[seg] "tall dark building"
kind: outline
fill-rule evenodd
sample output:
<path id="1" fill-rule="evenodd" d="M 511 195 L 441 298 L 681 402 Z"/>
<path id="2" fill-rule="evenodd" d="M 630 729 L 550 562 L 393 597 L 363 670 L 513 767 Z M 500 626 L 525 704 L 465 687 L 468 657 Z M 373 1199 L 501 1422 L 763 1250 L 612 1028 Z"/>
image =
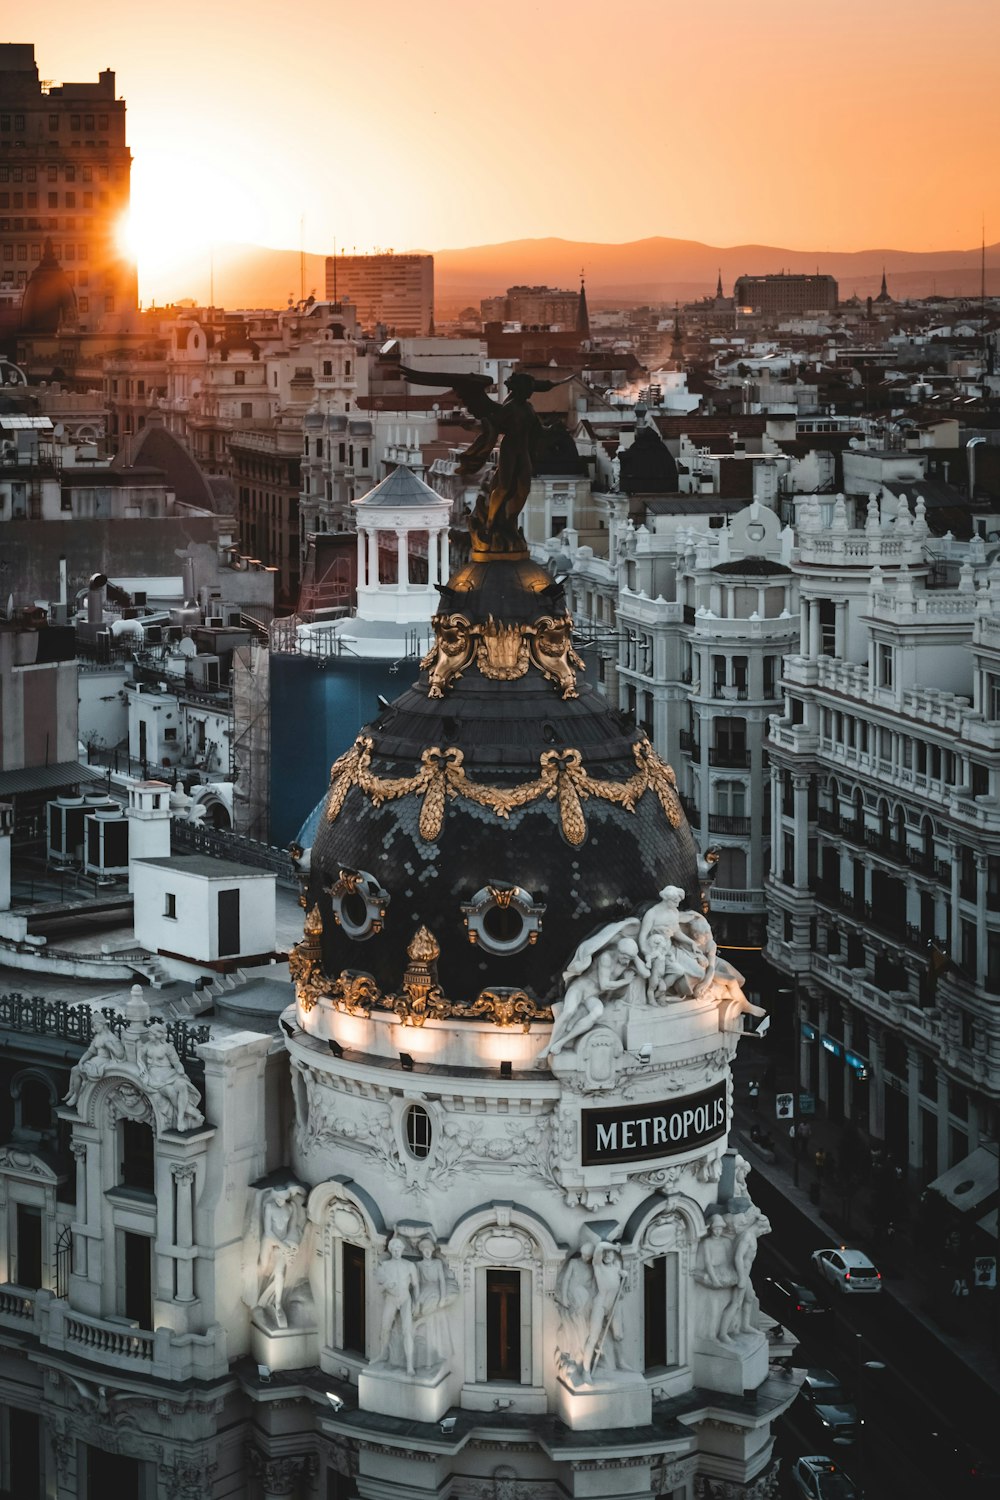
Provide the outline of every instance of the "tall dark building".
<path id="1" fill-rule="evenodd" d="M 830 275 L 782 274 L 757 276 L 742 275 L 735 283 L 734 296 L 737 308 L 748 308 L 760 315 L 792 315 L 820 311 L 835 311 L 838 301 L 838 283 Z"/>
<path id="2" fill-rule="evenodd" d="M 137 271 L 119 247 L 121 223 L 129 209 L 131 156 L 125 137 L 125 102 L 116 96 L 114 71 L 104 70 L 94 83 L 51 84 L 39 79 L 33 44 L 0 44 L 0 290 L 24 289 L 43 259 L 61 267 L 75 297 L 75 316 L 81 329 L 115 329 L 137 306 Z M 34 295 L 27 310 L 33 318 L 40 312 Z M 63 294 L 59 314 L 66 322 L 67 304 Z"/>

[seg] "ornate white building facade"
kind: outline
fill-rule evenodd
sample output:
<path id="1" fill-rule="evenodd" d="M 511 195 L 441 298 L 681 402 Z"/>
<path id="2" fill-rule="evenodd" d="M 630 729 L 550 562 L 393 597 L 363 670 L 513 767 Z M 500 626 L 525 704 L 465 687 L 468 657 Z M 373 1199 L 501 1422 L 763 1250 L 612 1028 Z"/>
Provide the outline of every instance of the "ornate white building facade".
<path id="1" fill-rule="evenodd" d="M 280 1025 L 218 992 L 208 1035 L 155 1020 L 140 990 L 83 1020 L 57 1008 L 34 1017 L 77 1061 L 56 1090 L 23 1072 L 16 1129 L 0 1158 L 0 1253 L 7 1267 L 0 1300 L 3 1479 L 21 1494 L 84 1500 L 221 1500 L 228 1495 L 373 1500 L 591 1497 L 690 1500 L 774 1494 L 771 1423 L 795 1398 L 797 1380 L 773 1364 L 794 1346 L 760 1310 L 751 1278 L 758 1241 L 771 1227 L 753 1203 L 747 1165 L 729 1146 L 732 1059 L 752 1008 L 702 913 L 696 853 L 669 766 L 580 677 L 561 588 L 523 555 L 467 563 L 445 582 L 421 681 L 382 711 L 334 767 L 322 820 L 303 870 L 307 916 Z"/>
<path id="2" fill-rule="evenodd" d="M 772 781 L 772 871 L 768 881 L 768 957 L 797 979 L 801 1078 L 834 1118 L 853 1119 L 907 1167 L 916 1183 L 928 1183 L 996 1137 L 1000 1094 L 1000 1039 L 994 998 L 1000 983 L 1000 695 L 1000 579 L 981 539 L 964 544 L 930 538 L 919 497 L 913 510 L 902 500 L 840 502 L 824 517 L 814 505 L 801 515 L 794 567 L 801 598 L 799 650 L 784 661 L 785 713 L 772 719 L 768 744 Z"/>

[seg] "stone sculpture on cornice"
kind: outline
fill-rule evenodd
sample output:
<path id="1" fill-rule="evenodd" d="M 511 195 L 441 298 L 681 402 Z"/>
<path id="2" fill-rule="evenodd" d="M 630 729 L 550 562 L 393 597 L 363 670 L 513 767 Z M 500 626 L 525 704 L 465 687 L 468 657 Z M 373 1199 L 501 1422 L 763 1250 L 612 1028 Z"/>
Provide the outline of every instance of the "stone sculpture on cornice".
<path id="1" fill-rule="evenodd" d="M 115 1034 L 106 1017 L 101 1012 L 94 1012 L 92 1018 L 92 1034 L 90 1043 L 70 1073 L 69 1088 L 64 1100 L 67 1105 L 75 1105 L 85 1083 L 102 1077 L 109 1069 L 125 1060 L 125 1046 Z"/>
<path id="2" fill-rule="evenodd" d="M 583 1056 L 585 1038 L 599 1026 L 620 1032 L 621 1012 L 636 1006 L 658 1007 L 708 999 L 718 1002 L 720 1030 L 740 1030 L 742 1012 L 763 1016 L 765 1012 L 748 1001 L 742 989 L 744 978 L 736 968 L 720 957 L 710 924 L 703 914 L 682 907 L 685 893 L 680 887 L 669 885 L 660 890 L 659 899 L 640 916 L 608 924 L 580 944 L 563 974 L 565 989 L 548 1044 L 539 1055 L 540 1063 L 569 1051 Z M 607 1064 L 613 1074 L 613 1059 Z"/>
<path id="3" fill-rule="evenodd" d="M 69 1087 L 64 1102 L 86 1117 L 95 1087 L 105 1079 L 121 1079 L 119 1095 L 130 1104 L 123 1112 L 130 1118 L 147 1117 L 157 1130 L 169 1129 L 185 1131 L 201 1127 L 204 1122 L 198 1089 L 188 1076 L 162 1022 L 149 1020 L 149 1007 L 138 984 L 133 986 L 125 1009 L 129 1022 L 119 1037 L 103 1014 L 94 1014 L 92 1040 L 71 1073 Z"/>
<path id="4" fill-rule="evenodd" d="M 563 1001 L 548 1044 L 539 1055 L 540 1059 L 557 1055 L 596 1025 L 610 1000 L 627 996 L 636 977 L 648 978 L 648 970 L 636 943 L 639 921 L 634 917 L 606 926 L 579 946 L 563 976 L 566 986 Z"/>

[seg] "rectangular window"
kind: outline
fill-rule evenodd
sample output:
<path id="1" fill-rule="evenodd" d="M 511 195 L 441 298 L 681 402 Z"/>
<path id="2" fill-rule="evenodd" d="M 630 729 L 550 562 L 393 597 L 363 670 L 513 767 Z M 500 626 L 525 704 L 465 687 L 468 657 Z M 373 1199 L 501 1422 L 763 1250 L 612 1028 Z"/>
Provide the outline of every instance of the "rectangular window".
<path id="1" fill-rule="evenodd" d="M 176 906 L 176 894 L 167 892 L 164 897 L 164 916 L 171 919 L 176 919 L 177 915 Z"/>
<path id="2" fill-rule="evenodd" d="M 522 1377 L 521 1366 L 521 1273 L 514 1269 L 486 1269 L 486 1380 L 520 1382 Z"/>
<path id="3" fill-rule="evenodd" d="M 677 1255 L 672 1253 L 645 1262 L 643 1269 L 644 1343 L 644 1367 L 647 1371 L 679 1364 L 678 1325 L 677 1311 L 679 1305 Z"/>
<path id="4" fill-rule="evenodd" d="M 71 129 L 74 131 L 79 131 L 81 127 L 81 117 L 78 113 L 71 115 Z"/>
<path id="5" fill-rule="evenodd" d="M 148 1123 L 126 1119 L 121 1122 L 121 1142 L 122 1158 L 120 1163 L 119 1180 L 122 1185 L 150 1193 L 154 1192 L 154 1139 L 152 1129 Z"/>
<path id="6" fill-rule="evenodd" d="M 18 1285 L 27 1289 L 39 1289 L 42 1285 L 42 1209 L 31 1205 L 18 1204 L 16 1208 L 16 1231 L 17 1253 L 16 1281 Z"/>
<path id="7" fill-rule="evenodd" d="M 891 688 L 893 684 L 893 648 L 886 644 L 877 644 L 877 685 L 886 688 Z"/>
<path id="8" fill-rule="evenodd" d="M 342 1331 L 342 1346 L 344 1350 L 356 1353 L 363 1357 L 366 1353 L 366 1326 L 365 1319 L 366 1297 L 366 1260 L 364 1248 L 342 1241 L 341 1251 Z"/>
<path id="9" fill-rule="evenodd" d="M 57 114 L 50 114 L 48 118 L 50 132 L 57 132 L 60 125 L 60 116 Z"/>
<path id="10" fill-rule="evenodd" d="M 123 1285 L 123 1308 L 124 1316 L 135 1320 L 142 1329 L 151 1329 L 153 1325 L 152 1294 L 152 1241 L 149 1236 L 121 1230 Z"/>
<path id="11" fill-rule="evenodd" d="M 253 415 L 253 408 L 251 402 L 241 402 L 241 419 L 251 419 Z"/>
<path id="12" fill-rule="evenodd" d="M 75 182 L 76 174 L 75 166 L 69 165 L 65 167 L 65 182 Z"/>
<path id="13" fill-rule="evenodd" d="M 241 370 L 234 370 L 234 384 L 237 386 L 241 386 L 245 385 L 245 371 Z"/>
<path id="14" fill-rule="evenodd" d="M 144 1491 L 142 1480 L 142 1466 L 139 1459 L 122 1454 L 111 1453 L 88 1445 L 86 1471 L 87 1495 L 93 1497 L 114 1496 L 116 1500 L 139 1500 Z"/>
<path id="15" fill-rule="evenodd" d="M 9 1489 L 6 1493 L 29 1500 L 42 1500 L 43 1494 L 44 1461 L 40 1444 L 41 1428 L 39 1414 L 21 1409 L 9 1408 L 8 1454 L 9 1462 Z"/>

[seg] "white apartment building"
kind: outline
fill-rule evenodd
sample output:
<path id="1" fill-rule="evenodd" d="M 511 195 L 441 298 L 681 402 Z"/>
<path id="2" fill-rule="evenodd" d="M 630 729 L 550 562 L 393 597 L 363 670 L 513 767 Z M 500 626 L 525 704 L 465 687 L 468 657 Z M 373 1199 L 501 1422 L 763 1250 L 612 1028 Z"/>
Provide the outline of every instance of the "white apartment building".
<path id="1" fill-rule="evenodd" d="M 854 516 L 842 500 L 826 525 L 818 503 L 803 508 L 792 570 L 801 594 L 798 650 L 784 661 L 785 711 L 772 719 L 768 741 L 772 782 L 772 869 L 768 881 L 768 958 L 796 979 L 801 1083 L 834 1118 L 852 1119 L 908 1167 L 913 1181 L 928 1183 L 969 1155 L 1000 1126 L 1000 1029 L 995 998 L 1000 988 L 1000 575 L 979 538 L 965 545 L 930 539 L 919 497 L 912 515 L 904 496 L 897 504 L 872 500 Z"/>

